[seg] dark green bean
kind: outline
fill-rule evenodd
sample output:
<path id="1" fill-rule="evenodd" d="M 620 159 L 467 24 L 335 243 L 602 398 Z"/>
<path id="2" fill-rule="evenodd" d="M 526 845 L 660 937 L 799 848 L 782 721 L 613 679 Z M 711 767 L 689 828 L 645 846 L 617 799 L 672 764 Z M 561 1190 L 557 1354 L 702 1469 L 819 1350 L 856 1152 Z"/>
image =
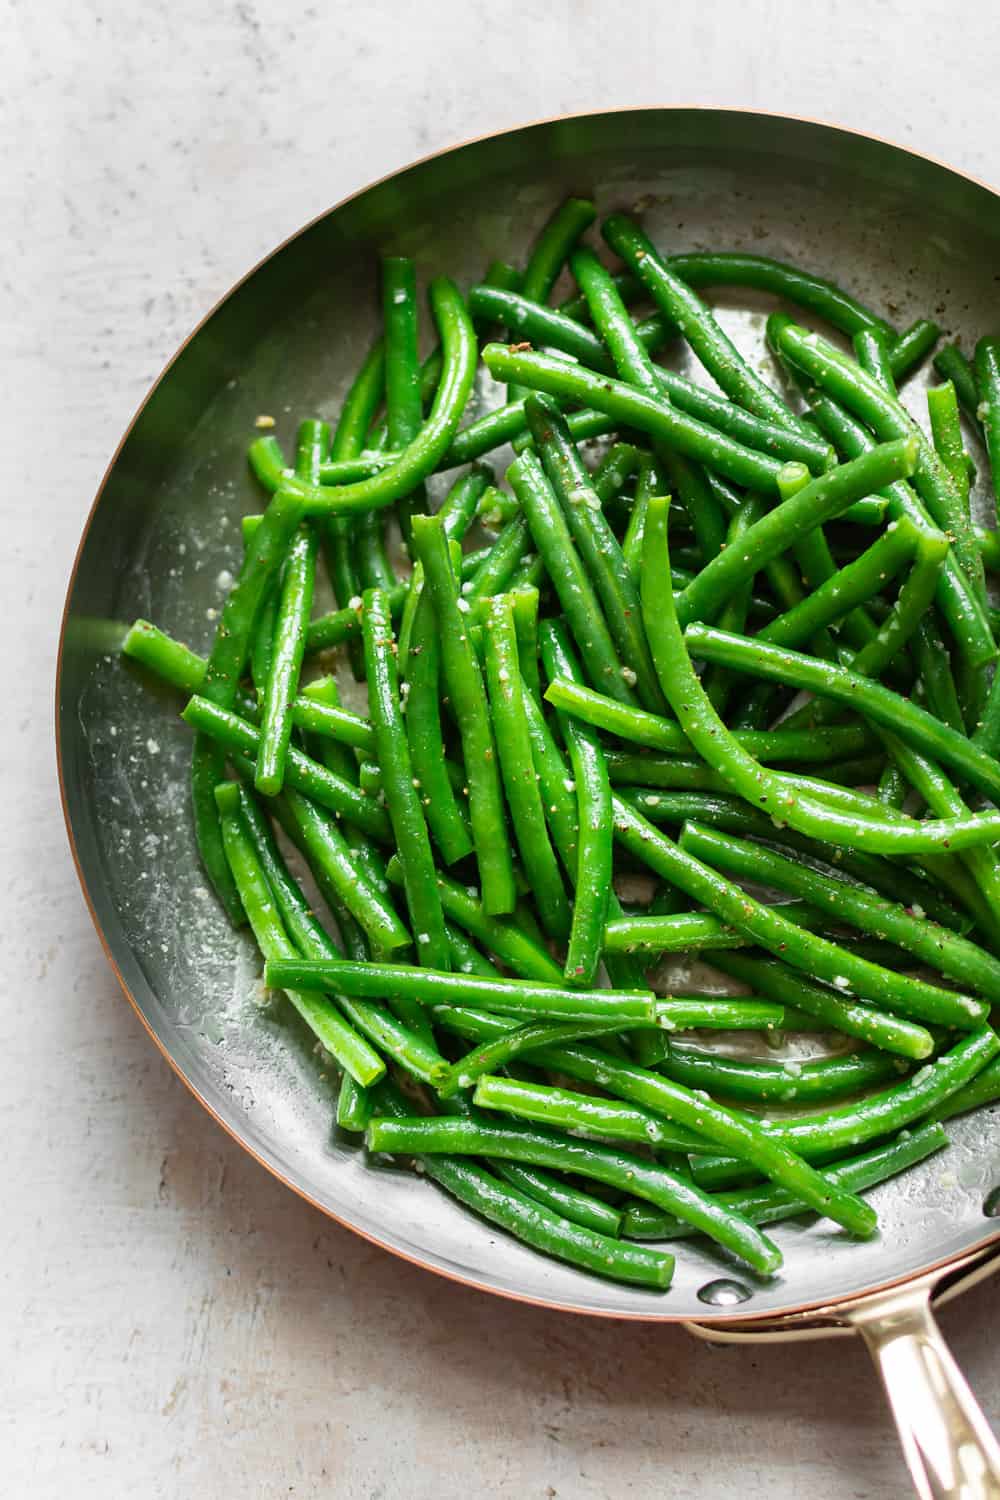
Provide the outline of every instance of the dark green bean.
<path id="1" fill-rule="evenodd" d="M 894 382 L 899 385 L 933 348 L 941 334 L 939 325 L 928 319 L 918 319 L 889 344 L 889 366 Z"/>
<path id="2" fill-rule="evenodd" d="M 673 1257 L 625 1243 L 571 1221 L 512 1186 L 500 1184 L 485 1168 L 457 1157 L 435 1154 L 418 1158 L 424 1173 L 465 1205 L 539 1251 L 615 1280 L 661 1290 L 670 1285 L 674 1264 Z M 376 1104 L 383 1113 L 404 1118 L 413 1107 L 395 1088 L 380 1084 Z"/>
<path id="3" fill-rule="evenodd" d="M 382 261 L 382 304 L 386 357 L 386 431 L 388 446 L 394 449 L 403 449 L 417 438 L 423 423 L 423 405 L 418 347 L 418 313 L 415 265 L 409 257 L 385 257 Z M 368 548 L 369 566 L 361 568 L 362 582 L 368 586 L 389 587 L 395 580 L 382 548 L 379 517 L 370 511 L 359 524 L 359 560 L 363 561 L 365 554 L 361 538 L 371 538 Z M 399 498 L 397 513 L 404 541 L 408 543 L 413 509 L 425 507 L 426 494 L 420 485 Z"/>
<path id="4" fill-rule="evenodd" d="M 809 1060 L 766 1061 L 724 1057 L 713 1051 L 670 1041 L 667 1059 L 660 1066 L 665 1075 L 693 1089 L 702 1088 L 732 1099 L 799 1104 L 825 1102 L 847 1095 L 853 1095 L 874 1084 L 898 1078 L 904 1067 L 890 1055 L 880 1052 L 860 1053 Z"/>
<path id="5" fill-rule="evenodd" d="M 601 956 L 604 927 L 612 891 L 613 863 L 613 844 L 611 832 L 611 794 L 605 758 L 595 734 L 588 727 L 560 716 L 559 722 L 570 757 L 577 808 L 578 855 L 574 880 L 575 898 L 564 973 L 568 982 L 585 986 L 593 982 Z M 558 670 L 576 679 L 581 672 L 570 648 L 567 633 L 559 621 L 546 621 L 542 628 L 541 645 L 547 676 Z"/>
<path id="6" fill-rule="evenodd" d="M 948 1145 L 948 1138 L 939 1125 L 931 1124 L 912 1132 L 904 1131 L 896 1138 L 867 1152 L 827 1165 L 824 1170 L 830 1179 L 853 1192 L 863 1191 L 901 1173 Z M 797 1201 L 784 1189 L 769 1185 L 740 1189 L 718 1194 L 719 1201 L 758 1224 L 771 1223 L 806 1212 L 805 1205 Z M 674 1238 L 688 1235 L 692 1230 L 675 1217 L 665 1215 L 642 1204 L 626 1210 L 622 1234 L 639 1240 Z"/>
<path id="7" fill-rule="evenodd" d="M 469 794 L 469 814 L 482 887 L 484 908 L 490 916 L 512 911 L 516 900 L 512 864 L 505 823 L 503 797 L 495 745 L 479 663 L 466 626 L 467 602 L 460 597 L 448 553 L 448 544 L 441 522 L 435 517 L 414 517 L 413 547 L 424 569 L 426 587 L 433 604 L 438 625 L 443 672 L 461 736 Z"/>
<path id="8" fill-rule="evenodd" d="M 422 801 L 415 783 L 406 731 L 401 710 L 390 613 L 384 591 L 373 588 L 364 597 L 363 634 L 369 706 L 385 798 L 396 841 L 418 960 L 432 968 L 447 969 L 451 961 Z"/>
<path id="9" fill-rule="evenodd" d="M 293 747 L 289 751 L 285 784 L 305 794 L 377 838 L 387 840 L 390 832 L 388 820 L 382 808 L 355 787 Z M 255 757 L 259 741 L 259 731 L 244 719 L 219 707 L 200 696 L 191 698 L 182 715 L 194 729 L 208 734 L 226 748 L 236 750 L 249 757 Z"/>
<path id="10" fill-rule="evenodd" d="M 664 398 L 652 399 L 621 382 L 596 374 L 556 356 L 513 350 L 495 343 L 484 348 L 483 359 L 494 378 L 516 378 L 540 393 L 589 405 L 612 419 L 612 425 L 632 426 L 715 469 L 736 482 L 774 493 L 780 462 L 687 415 Z M 580 431 L 571 420 L 568 424 L 573 437 L 579 439 Z"/>
<path id="11" fill-rule="evenodd" d="M 555 855 L 549 839 L 538 783 L 532 761 L 531 742 L 523 705 L 523 692 L 511 598 L 502 594 L 491 603 L 485 636 L 487 681 L 495 735 L 507 803 L 524 868 L 542 926 L 551 937 L 566 939 L 570 928 L 570 911 Z"/>
<path id="12" fill-rule="evenodd" d="M 272 796 L 281 791 L 292 728 L 292 703 L 297 693 L 305 645 L 305 635 L 311 609 L 319 538 L 314 526 L 302 526 L 290 547 L 281 588 L 280 602 L 274 628 L 273 647 L 263 700 L 255 783 L 261 793 Z"/>
<path id="13" fill-rule="evenodd" d="M 453 864 L 470 854 L 473 847 L 466 816 L 455 795 L 448 774 L 440 715 L 440 649 L 435 615 L 429 595 L 423 592 L 418 603 L 406 663 L 406 710 L 405 727 L 416 785 L 430 832 L 446 864 Z"/>
<path id="14" fill-rule="evenodd" d="M 762 1274 L 772 1274 L 782 1264 L 778 1248 L 736 1216 L 717 1212 L 707 1196 L 693 1189 L 684 1178 L 613 1148 L 589 1144 L 537 1128 L 501 1126 L 470 1119 L 413 1119 L 405 1120 L 372 1120 L 366 1138 L 369 1150 L 421 1154 L 456 1151 L 462 1154 L 504 1156 L 589 1177 L 634 1194 L 689 1221 Z M 482 1079 L 476 1093 L 486 1092 Z M 501 1086 L 505 1080 L 488 1080 Z"/>
<path id="15" fill-rule="evenodd" d="M 625 668 L 633 673 L 640 701 L 649 709 L 662 710 L 665 706 L 644 636 L 637 589 L 616 537 L 604 515 L 598 497 L 562 417 L 550 404 L 533 399 L 526 401 L 526 414 L 544 467 L 570 531 L 598 595 L 611 635 Z"/>
<path id="16" fill-rule="evenodd" d="M 328 960 L 284 960 L 268 970 L 267 982 L 282 987 L 285 983 L 308 989 L 329 989 L 366 999 L 393 994 L 428 1006 L 440 1003 L 481 1005 L 504 1014 L 550 1017 L 559 1020 L 619 1019 L 624 1026 L 657 1020 L 653 994 L 645 991 L 573 990 L 521 980 L 463 975 L 393 964 L 357 964 Z"/>

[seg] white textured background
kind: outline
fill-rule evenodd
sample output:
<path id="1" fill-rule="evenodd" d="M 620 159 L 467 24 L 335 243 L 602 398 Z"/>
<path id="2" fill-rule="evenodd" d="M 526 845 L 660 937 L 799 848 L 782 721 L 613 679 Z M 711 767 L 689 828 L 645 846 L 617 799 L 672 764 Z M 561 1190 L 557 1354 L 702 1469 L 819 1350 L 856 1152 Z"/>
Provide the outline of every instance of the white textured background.
<path id="1" fill-rule="evenodd" d="M 6 455 L 0 573 L 5 707 L 0 745 L 4 1026 L 0 1043 L 0 1148 L 4 1165 L 0 1244 L 0 1490 L 38 1500 L 287 1495 L 457 1500 L 472 1493 L 577 1500 L 650 1495 L 857 1499 L 906 1494 L 906 1482 L 865 1356 L 845 1343 L 754 1351 L 710 1350 L 675 1332 L 551 1316 L 453 1287 L 366 1246 L 289 1195 L 234 1147 L 172 1078 L 118 994 L 88 922 L 69 861 L 54 786 L 50 699 L 57 624 L 75 542 L 105 462 L 148 384 L 192 324 L 260 254 L 339 197 L 415 156 L 465 137 L 563 111 L 665 101 L 744 105 L 816 116 L 891 137 L 999 181 L 995 85 L 1000 13 L 991 5 L 898 0 L 805 4 L 782 0 L 483 3 L 256 4 L 252 1 L 3 0 L 0 108 L 0 442 Z M 994 1420 L 1000 1415 L 1000 1370 L 987 1287 L 943 1316 L 954 1346 Z"/>

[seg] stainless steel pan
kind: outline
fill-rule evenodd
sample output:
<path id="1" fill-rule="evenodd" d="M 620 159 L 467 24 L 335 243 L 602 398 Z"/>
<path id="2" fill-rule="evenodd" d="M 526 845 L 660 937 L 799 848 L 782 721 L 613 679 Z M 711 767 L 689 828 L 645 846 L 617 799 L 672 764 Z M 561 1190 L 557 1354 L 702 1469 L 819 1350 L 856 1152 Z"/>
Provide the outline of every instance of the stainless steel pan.
<path id="1" fill-rule="evenodd" d="M 778 1229 L 786 1266 L 774 1282 L 720 1281 L 719 1262 L 686 1242 L 673 1288 L 664 1296 L 602 1283 L 512 1244 L 416 1178 L 371 1170 L 331 1132 L 330 1091 L 318 1082 L 316 1061 L 291 1019 L 257 1008 L 257 965 L 248 941 L 230 932 L 202 883 L 187 815 L 184 770 L 189 740 L 171 702 L 156 703 L 116 659 L 117 623 L 142 613 L 196 644 L 207 644 L 228 568 L 238 554 L 239 516 L 260 502 L 245 467 L 245 448 L 258 413 L 272 414 L 286 431 L 300 412 L 332 413 L 373 331 L 374 253 L 391 249 L 471 283 L 496 253 L 518 260 L 535 225 L 565 191 L 593 191 L 601 208 L 639 206 L 659 243 L 671 249 L 740 246 L 792 259 L 833 276 L 902 324 L 918 314 L 936 315 L 968 339 L 997 324 L 1000 197 L 948 168 L 876 140 L 804 121 L 717 110 L 669 109 L 611 113 L 554 121 L 474 142 L 408 168 L 333 209 L 271 255 L 220 304 L 179 352 L 144 403 L 107 474 L 88 521 L 67 601 L 58 690 L 58 741 L 66 818 L 86 897 L 120 983 L 163 1053 L 215 1118 L 271 1171 L 334 1218 L 405 1258 L 478 1287 L 556 1308 L 622 1318 L 681 1320 L 712 1336 L 763 1335 L 837 1326 L 859 1328 L 878 1358 L 921 1495 L 1000 1496 L 1000 1455 L 933 1325 L 928 1300 L 938 1281 L 987 1262 L 1000 1237 L 1000 1221 L 986 1211 L 1000 1176 L 1000 1111 L 955 1122 L 952 1150 L 875 1193 L 883 1231 L 875 1243 L 851 1243 L 827 1224 Z M 759 348 L 764 299 L 725 293 L 716 300 L 733 335 Z"/>

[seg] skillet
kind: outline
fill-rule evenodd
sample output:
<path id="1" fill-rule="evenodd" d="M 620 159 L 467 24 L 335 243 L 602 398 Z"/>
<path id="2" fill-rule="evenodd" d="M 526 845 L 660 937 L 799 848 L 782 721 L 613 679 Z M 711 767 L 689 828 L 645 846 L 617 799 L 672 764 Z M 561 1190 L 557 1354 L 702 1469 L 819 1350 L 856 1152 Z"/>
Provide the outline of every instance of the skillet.
<path id="1" fill-rule="evenodd" d="M 366 1168 L 359 1152 L 331 1133 L 331 1100 L 305 1038 L 290 1018 L 259 1010 L 258 962 L 247 939 L 230 931 L 200 875 L 186 804 L 187 731 L 167 694 L 156 700 L 116 657 L 123 622 L 145 615 L 202 650 L 239 544 L 239 517 L 261 503 L 244 459 L 257 414 L 270 413 L 287 432 L 299 412 L 331 416 L 368 345 L 376 316 L 375 257 L 385 252 L 415 256 L 422 270 L 445 271 L 469 286 L 493 255 L 519 261 L 536 225 L 566 192 L 593 193 L 600 209 L 637 209 L 662 249 L 743 248 L 788 259 L 836 279 L 902 327 L 919 315 L 935 316 L 967 346 L 996 324 L 1000 197 L 967 177 L 887 143 L 807 121 L 734 111 L 680 108 L 627 111 L 561 119 L 490 137 L 434 156 L 371 186 L 311 223 L 249 273 L 192 334 L 147 397 L 108 470 L 83 534 L 66 604 L 57 687 L 57 740 L 64 811 L 85 898 L 122 987 L 165 1057 L 218 1122 L 275 1175 L 339 1222 L 415 1263 L 486 1290 L 555 1308 L 610 1317 L 684 1322 L 707 1337 L 764 1337 L 858 1327 L 879 1360 L 919 1494 L 1000 1497 L 1000 1453 L 936 1330 L 928 1304 L 935 1287 L 978 1279 L 1000 1244 L 1000 1108 L 950 1123 L 952 1149 L 873 1193 L 882 1231 L 874 1242 L 852 1243 L 826 1222 L 777 1229 L 786 1265 L 771 1283 L 720 1275 L 719 1262 L 687 1241 L 667 1295 L 603 1283 L 509 1241 L 415 1177 Z M 771 298 L 736 290 L 709 295 L 735 342 L 758 351 Z"/>

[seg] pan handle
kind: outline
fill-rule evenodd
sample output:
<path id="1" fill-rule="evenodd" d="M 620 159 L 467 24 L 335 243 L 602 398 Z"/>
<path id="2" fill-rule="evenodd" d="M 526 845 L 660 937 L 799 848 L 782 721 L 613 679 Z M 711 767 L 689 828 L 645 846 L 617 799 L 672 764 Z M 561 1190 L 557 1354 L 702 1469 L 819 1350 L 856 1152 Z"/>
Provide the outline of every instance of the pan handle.
<path id="1" fill-rule="evenodd" d="M 882 1377 L 917 1494 L 924 1500 L 1000 1500 L 1000 1447 L 942 1336 L 930 1307 L 931 1285 L 921 1282 L 858 1303 L 845 1317 L 863 1337 Z"/>

